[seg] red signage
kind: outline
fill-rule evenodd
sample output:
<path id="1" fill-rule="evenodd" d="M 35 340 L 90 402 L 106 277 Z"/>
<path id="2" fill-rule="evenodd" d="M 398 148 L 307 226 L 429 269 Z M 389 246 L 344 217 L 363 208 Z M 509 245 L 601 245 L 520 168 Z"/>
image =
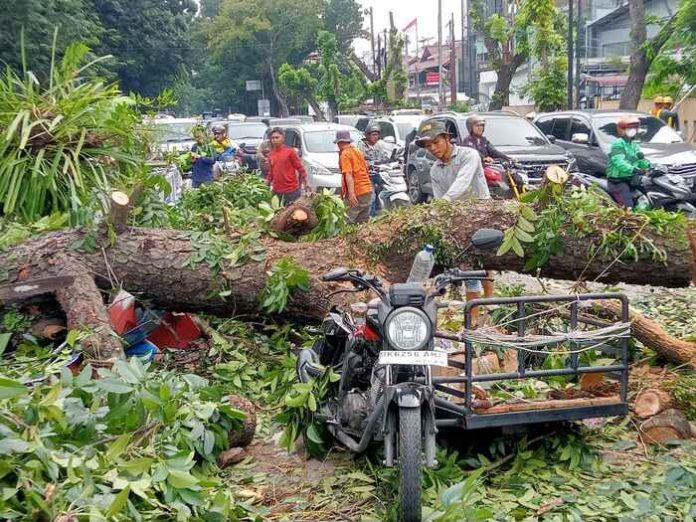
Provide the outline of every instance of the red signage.
<path id="1" fill-rule="evenodd" d="M 439 72 L 428 72 L 426 73 L 425 84 L 428 85 L 438 85 L 439 83 Z"/>

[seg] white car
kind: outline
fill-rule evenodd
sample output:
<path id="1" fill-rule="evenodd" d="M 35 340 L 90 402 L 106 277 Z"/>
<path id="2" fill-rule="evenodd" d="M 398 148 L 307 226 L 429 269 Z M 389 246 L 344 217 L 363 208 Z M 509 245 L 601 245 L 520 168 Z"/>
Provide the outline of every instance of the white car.
<path id="1" fill-rule="evenodd" d="M 395 144 L 401 147 L 405 147 L 405 137 L 415 128 L 417 129 L 421 122 L 426 116 L 421 114 L 415 115 L 407 115 L 401 114 L 392 116 L 376 118 L 370 121 L 370 124 L 377 123 L 380 127 L 381 139 L 389 143 Z"/>
<path id="2" fill-rule="evenodd" d="M 337 130 L 348 130 L 355 143 L 363 137 L 358 130 L 351 126 L 329 123 L 312 123 L 310 124 L 287 124 L 282 127 L 285 133 L 285 144 L 298 150 L 299 154 L 306 169 L 310 188 L 314 191 L 319 191 L 324 188 L 332 189 L 336 192 L 340 189 L 342 180 L 339 165 L 338 147 L 334 142 Z"/>
<path id="3" fill-rule="evenodd" d="M 194 118 L 168 118 L 166 119 L 156 119 L 144 121 L 144 124 L 153 131 L 154 139 L 157 144 L 157 149 L 160 154 L 165 154 L 171 152 L 184 153 L 182 152 L 190 151 L 195 141 L 192 136 L 192 128 L 200 122 Z"/>

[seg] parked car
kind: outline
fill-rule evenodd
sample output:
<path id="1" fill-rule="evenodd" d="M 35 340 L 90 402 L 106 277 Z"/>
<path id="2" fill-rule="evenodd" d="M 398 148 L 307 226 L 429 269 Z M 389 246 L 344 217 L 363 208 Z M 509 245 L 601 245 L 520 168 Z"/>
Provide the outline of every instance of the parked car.
<path id="1" fill-rule="evenodd" d="M 342 114 L 334 117 L 333 122 L 339 124 L 351 126 L 356 128 L 359 130 L 364 131 L 364 130 L 369 122 L 370 118 L 369 116 L 358 114 Z"/>
<path id="2" fill-rule="evenodd" d="M 377 123 L 380 127 L 381 138 L 388 142 L 395 144 L 401 147 L 405 147 L 405 139 L 409 132 L 418 127 L 425 117 L 424 115 L 412 114 L 401 114 L 401 115 L 373 118 L 369 123 Z"/>
<path id="3" fill-rule="evenodd" d="M 194 118 L 158 118 L 144 121 L 144 125 L 151 129 L 153 133 L 154 140 L 157 145 L 157 152 L 164 154 L 171 152 L 182 152 L 190 150 L 192 146 L 195 142 L 192 136 L 192 129 L 199 121 Z"/>
<path id="4" fill-rule="evenodd" d="M 527 178 L 530 184 L 534 184 L 542 179 L 549 165 L 558 165 L 571 171 L 577 170 L 573 154 L 554 144 L 529 121 L 515 113 L 503 112 L 481 113 L 486 119 L 485 135 L 497 149 L 506 154 L 518 163 L 516 170 Z M 417 147 L 415 143 L 410 145 L 408 162 L 406 166 L 410 197 L 414 203 L 425 201 L 432 197 L 432 187 L 430 177 L 430 168 L 436 159 L 424 149 Z M 467 136 L 466 120 L 470 113 L 447 112 L 428 117 L 425 121 L 440 120 L 444 123 L 454 143 L 460 144 L 462 138 Z"/>
<path id="5" fill-rule="evenodd" d="M 339 165 L 338 146 L 334 143 L 336 131 L 341 130 L 349 131 L 354 141 L 361 139 L 363 135 L 353 127 L 345 125 L 330 123 L 314 123 L 308 124 L 294 123 L 282 126 L 285 132 L 285 141 L 286 145 L 296 148 L 306 168 L 308 177 L 308 184 L 312 190 L 317 191 L 326 188 L 336 191 L 340 190 L 341 184 L 341 175 Z"/>
<path id="6" fill-rule="evenodd" d="M 669 173 L 686 177 L 689 184 L 693 184 L 696 173 L 696 148 L 692 145 L 684 142 L 680 135 L 661 120 L 647 114 L 633 111 L 586 110 L 539 114 L 534 121 L 541 131 L 555 138 L 555 143 L 574 154 L 577 160 L 579 171 L 597 177 L 605 176 L 611 144 L 617 139 L 617 122 L 621 117 L 635 116 L 640 119 L 641 129 L 636 139 L 647 159 L 654 163 L 666 166 Z"/>

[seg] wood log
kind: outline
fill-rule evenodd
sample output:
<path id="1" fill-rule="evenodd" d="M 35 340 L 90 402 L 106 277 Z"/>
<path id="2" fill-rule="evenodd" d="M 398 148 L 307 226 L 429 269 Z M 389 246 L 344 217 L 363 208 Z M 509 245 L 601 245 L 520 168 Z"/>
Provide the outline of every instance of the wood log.
<path id="1" fill-rule="evenodd" d="M 634 400 L 633 410 L 637 417 L 643 419 L 656 415 L 674 406 L 674 401 L 672 397 L 667 391 L 655 388 L 651 388 L 642 391 L 637 394 Z"/>
<path id="2" fill-rule="evenodd" d="M 344 285 L 322 283 L 321 275 L 338 266 L 366 269 L 378 274 L 387 283 L 405 281 L 414 257 L 425 242 L 435 242 L 443 259 L 462 267 L 483 266 L 491 269 L 524 271 L 525 260 L 511 253 L 501 256 L 472 249 L 465 250 L 474 231 L 492 226 L 506 230 L 516 219 L 515 203 L 500 201 L 480 201 L 452 204 L 441 202 L 413 207 L 404 212 L 391 214 L 359 227 L 340 237 L 314 242 L 288 242 L 263 237 L 258 244 L 264 249 L 264 259 L 230 267 L 223 256 L 214 268 L 208 261 L 190 262 L 202 247 L 184 230 L 128 228 L 113 245 L 105 229 L 92 238 L 100 248 L 88 250 L 80 246 L 93 231 L 73 229 L 48 233 L 28 240 L 0 254 L 0 283 L 11 284 L 39 277 L 74 276 L 74 283 L 57 291 L 56 296 L 66 315 L 69 328 L 88 328 L 93 334 L 84 344 L 88 358 L 110 360 L 123 355 L 119 340 L 111 333 L 107 313 L 97 286 L 110 290 L 114 277 L 131 293 L 161 309 L 183 312 L 205 312 L 221 315 L 260 315 L 259 296 L 264 287 L 269 268 L 281 258 L 290 257 L 310 274 L 309 290 L 292 294 L 281 319 L 303 322 L 320 320 L 328 309 L 331 301 L 341 304 L 351 302 L 348 297 L 329 299 L 329 293 Z M 689 285 L 692 257 L 687 238 L 664 237 L 646 229 L 643 234 L 668 253 L 666 264 L 649 259 L 621 264 L 601 253 L 593 255 L 588 252 L 586 239 L 562 236 L 564 250 L 552 258 L 541 270 L 541 275 L 572 279 L 582 274 L 605 282 L 652 283 L 667 286 Z M 223 297 L 219 295 L 223 289 L 231 292 Z"/>
<path id="3" fill-rule="evenodd" d="M 653 350 L 669 361 L 696 370 L 696 342 L 682 340 L 667 333 L 659 324 L 643 315 L 631 307 L 629 311 L 629 318 L 632 324 L 632 335 L 647 347 Z M 621 316 L 621 304 L 615 301 L 593 301 L 594 308 L 604 315 L 615 320 Z"/>
<path id="4" fill-rule="evenodd" d="M 676 409 L 668 409 L 657 415 L 652 417 L 641 424 L 639 429 L 645 442 L 663 444 L 671 440 L 682 440 L 691 438 L 691 427 L 684 413 Z"/>
<path id="5" fill-rule="evenodd" d="M 312 205 L 312 200 L 308 197 L 302 197 L 281 210 L 276 214 L 269 224 L 269 229 L 279 234 L 284 234 L 297 237 L 309 234 L 318 224 L 318 219 Z"/>
<path id="6" fill-rule="evenodd" d="M 114 191 L 111 195 L 111 206 L 110 221 L 114 228 L 117 234 L 121 234 L 128 226 L 128 218 L 130 207 L 130 200 L 127 194 L 119 191 Z"/>

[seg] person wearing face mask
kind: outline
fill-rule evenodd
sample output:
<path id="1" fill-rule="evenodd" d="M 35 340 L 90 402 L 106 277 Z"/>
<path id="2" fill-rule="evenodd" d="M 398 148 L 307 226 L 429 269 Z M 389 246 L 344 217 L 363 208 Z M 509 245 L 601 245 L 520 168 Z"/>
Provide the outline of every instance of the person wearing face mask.
<path id="1" fill-rule="evenodd" d="M 633 208 L 634 203 L 631 191 L 631 185 L 652 166 L 650 162 L 644 158 L 639 145 L 635 140 L 640 126 L 640 119 L 634 116 L 628 116 L 620 119 L 617 123 L 617 133 L 619 137 L 612 145 L 609 155 L 609 163 L 607 168 L 608 188 L 613 198 L 622 206 L 628 208 Z"/>

